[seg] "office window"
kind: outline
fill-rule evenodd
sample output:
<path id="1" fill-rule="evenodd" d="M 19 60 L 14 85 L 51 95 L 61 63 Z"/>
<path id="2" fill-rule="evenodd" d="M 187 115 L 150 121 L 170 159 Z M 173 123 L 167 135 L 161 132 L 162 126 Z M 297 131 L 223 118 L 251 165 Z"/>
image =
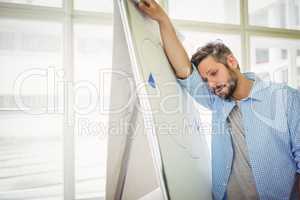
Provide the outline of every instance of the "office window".
<path id="1" fill-rule="evenodd" d="M 297 75 L 297 66 L 299 62 L 299 56 L 297 56 L 297 49 L 300 45 L 300 40 L 285 39 L 279 38 L 256 37 L 252 37 L 250 41 L 251 41 L 251 70 L 261 75 L 263 78 L 277 82 L 283 82 L 288 84 L 293 87 L 297 87 L 297 81 L 292 77 Z M 256 62 L 259 60 L 264 62 Z M 260 55 L 257 55 L 259 51 Z M 263 52 L 269 52 L 267 54 Z"/>
<path id="2" fill-rule="evenodd" d="M 299 12 L 300 6 L 300 0 L 292 0 L 288 1 L 280 0 L 271 0 L 267 1 L 253 0 L 248 1 L 249 12 L 249 16 L 250 24 L 253 25 L 269 27 L 277 28 L 298 29 L 300 28 L 299 20 L 300 18 Z"/>
<path id="3" fill-rule="evenodd" d="M 287 49 L 281 49 L 281 59 L 287 59 L 288 55 L 288 53 Z"/>
<path id="4" fill-rule="evenodd" d="M 76 123 L 75 127 L 76 161 L 75 167 L 76 175 L 76 198 L 90 198 L 104 196 L 105 192 L 106 170 L 106 152 L 108 117 L 107 113 L 103 113 L 104 107 L 109 104 L 110 80 L 110 75 L 112 51 L 112 26 L 75 24 L 74 31 L 74 53 L 75 81 L 76 85 L 75 93 Z"/>
<path id="5" fill-rule="evenodd" d="M 50 114 L 35 115 L 31 115 L 17 111 L 11 112 L 0 115 L 0 146 L 1 150 L 0 157 L 0 199 L 13 199 L 17 200 L 26 199 L 46 199 L 50 197 L 57 200 L 63 199 L 63 194 L 62 143 L 62 139 L 63 121 L 62 116 Z"/>
<path id="6" fill-rule="evenodd" d="M 62 69 L 62 24 L 50 22 L 35 21 L 8 19 L 0 19 L 0 57 L 1 61 L 0 76 L 1 81 L 0 88 L 0 107 L 3 109 L 13 108 L 28 109 L 35 107 L 45 108 L 47 105 L 47 99 L 51 98 L 55 96 L 58 97 L 58 91 L 48 85 L 52 81 L 56 81 L 53 79 L 49 80 L 50 76 L 55 76 L 58 71 Z M 18 93 L 18 96 L 23 103 L 17 105 L 15 101 L 14 94 Z M 56 82 L 63 78 L 57 77 Z"/>
<path id="7" fill-rule="evenodd" d="M 195 1 L 193 0 L 188 0 L 184 1 L 180 0 L 169 0 L 168 3 L 168 8 L 170 16 L 175 19 L 188 20 L 208 22 L 224 23 L 231 24 L 240 24 L 240 4 L 239 0 L 210 0 L 212 1 L 200 0 Z"/>
<path id="8" fill-rule="evenodd" d="M 255 60 L 256 64 L 266 63 L 269 62 L 269 49 L 262 48 L 259 48 L 255 49 L 255 54 L 256 58 Z"/>
<path id="9" fill-rule="evenodd" d="M 51 1 L 47 0 L 0 0 L 0 2 L 11 3 L 19 4 L 34 5 L 42 6 L 53 7 L 62 7 L 62 0 L 49 0 Z"/>
<path id="10" fill-rule="evenodd" d="M 111 13 L 113 10 L 113 1 L 111 0 L 74 0 L 74 9 L 77 10 L 89 11 L 100 12 Z"/>
<path id="11" fill-rule="evenodd" d="M 49 87 L 50 82 L 55 85 L 55 80 L 51 78 L 62 68 L 62 24 L 53 22 L 12 19 L 4 18 L 0 20 L 0 58 L 1 62 L 0 73 L 1 84 L 0 85 L 0 144 L 1 148 L 0 169 L 0 199 L 44 199 L 51 197 L 58 199 L 63 199 L 62 139 L 63 119 L 61 115 L 55 114 L 55 110 L 58 111 L 58 99 L 63 95 L 54 89 L 57 87 Z M 58 76 L 57 81 L 61 80 Z"/>
<path id="12" fill-rule="evenodd" d="M 107 111 L 109 103 L 110 87 L 110 73 L 112 58 L 112 1 L 73 1 L 76 10 L 100 12 L 99 16 L 87 11 L 83 16 L 75 14 L 71 15 L 63 9 L 52 10 L 45 7 L 60 7 L 70 2 L 64 1 L 0 1 L 11 5 L 4 8 L 9 10 L 13 18 L 0 17 L 0 58 L 1 62 L 0 75 L 1 82 L 0 87 L 0 140 L 2 153 L 0 161 L 0 199 L 53 199 L 57 200 L 72 196 L 76 199 L 92 198 L 99 199 L 105 198 L 107 125 L 108 121 L 107 113 L 102 113 L 103 110 Z M 50 15 L 46 17 L 37 10 L 26 5 L 45 6 L 44 10 Z M 74 91 L 74 105 L 69 101 L 65 101 L 69 96 L 68 91 Z M 71 121 L 73 113 L 65 109 L 70 107 L 74 109 L 75 120 Z M 66 76 L 71 74 L 75 76 L 69 78 L 75 82 L 71 86 Z M 74 139 L 74 145 L 67 144 L 70 139 Z M 93 110 L 88 110 L 94 102 L 96 106 Z M 90 96 L 90 91 L 97 92 L 96 96 Z M 101 11 L 106 13 L 103 20 Z M 65 21 L 65 17 L 74 19 Z M 21 12 L 15 13 L 17 7 Z M 69 39 L 74 37 L 73 44 Z M 71 155 L 75 151 L 75 158 Z M 74 162 L 74 166 L 67 164 Z M 69 181 L 74 178 L 75 182 Z M 101 73 L 105 75 L 102 79 Z"/>

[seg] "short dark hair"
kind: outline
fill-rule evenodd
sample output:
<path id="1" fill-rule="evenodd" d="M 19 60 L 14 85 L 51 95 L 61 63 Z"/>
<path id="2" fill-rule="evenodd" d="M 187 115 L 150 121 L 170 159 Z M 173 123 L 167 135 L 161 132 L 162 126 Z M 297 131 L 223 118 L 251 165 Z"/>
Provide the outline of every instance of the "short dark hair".
<path id="1" fill-rule="evenodd" d="M 199 64 L 202 60 L 203 60 L 209 56 L 211 56 L 215 61 L 224 64 L 226 67 L 227 65 L 227 56 L 232 54 L 232 51 L 223 43 L 219 40 L 218 40 L 214 42 L 210 42 L 203 46 L 197 49 L 196 53 L 194 53 L 191 59 L 191 61 L 197 68 Z"/>

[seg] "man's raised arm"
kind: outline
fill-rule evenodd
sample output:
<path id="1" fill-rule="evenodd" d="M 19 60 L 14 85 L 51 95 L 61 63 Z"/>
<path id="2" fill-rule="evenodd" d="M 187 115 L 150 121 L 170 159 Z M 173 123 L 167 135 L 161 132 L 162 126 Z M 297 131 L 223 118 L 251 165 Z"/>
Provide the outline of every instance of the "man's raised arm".
<path id="1" fill-rule="evenodd" d="M 158 22 L 160 28 L 160 32 L 165 52 L 175 72 L 177 77 L 183 79 L 189 76 L 192 70 L 191 63 L 185 50 L 183 46 L 179 40 L 177 36 L 174 28 L 168 16 L 160 6 L 155 0 L 141 0 L 138 4 L 139 9 L 144 13 L 150 17 Z"/>

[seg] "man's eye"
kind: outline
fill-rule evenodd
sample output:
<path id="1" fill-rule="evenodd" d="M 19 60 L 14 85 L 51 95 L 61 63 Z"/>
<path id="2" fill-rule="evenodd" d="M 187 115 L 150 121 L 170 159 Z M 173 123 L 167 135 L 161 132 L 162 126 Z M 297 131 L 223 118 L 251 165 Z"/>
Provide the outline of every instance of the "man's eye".
<path id="1" fill-rule="evenodd" d="M 213 71 L 211 74 L 211 76 L 215 76 L 217 73 L 217 71 Z"/>

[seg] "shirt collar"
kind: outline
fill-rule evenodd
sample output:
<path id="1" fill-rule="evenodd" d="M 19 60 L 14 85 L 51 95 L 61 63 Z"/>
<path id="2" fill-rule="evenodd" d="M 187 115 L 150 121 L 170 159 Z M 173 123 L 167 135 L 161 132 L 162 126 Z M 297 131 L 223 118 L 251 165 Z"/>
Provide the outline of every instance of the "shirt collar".
<path id="1" fill-rule="evenodd" d="M 251 100 L 254 100 L 261 101 L 264 99 L 265 95 L 264 90 L 270 86 L 270 82 L 264 81 L 258 77 L 255 73 L 251 72 L 246 72 L 248 73 L 243 73 L 247 79 L 253 80 L 254 81 L 251 89 L 250 92 L 249 96 L 239 101 Z M 223 105 L 222 120 L 225 122 L 229 114 L 235 105 L 235 101 L 231 100 L 232 101 L 223 101 Z"/>
<path id="2" fill-rule="evenodd" d="M 248 98 L 256 100 L 262 101 L 264 96 L 263 91 L 270 86 L 270 82 L 264 81 L 255 74 L 256 73 L 250 72 L 245 72 L 247 73 L 243 73 L 247 79 L 252 80 L 254 81 L 249 95 L 246 99 Z"/>

